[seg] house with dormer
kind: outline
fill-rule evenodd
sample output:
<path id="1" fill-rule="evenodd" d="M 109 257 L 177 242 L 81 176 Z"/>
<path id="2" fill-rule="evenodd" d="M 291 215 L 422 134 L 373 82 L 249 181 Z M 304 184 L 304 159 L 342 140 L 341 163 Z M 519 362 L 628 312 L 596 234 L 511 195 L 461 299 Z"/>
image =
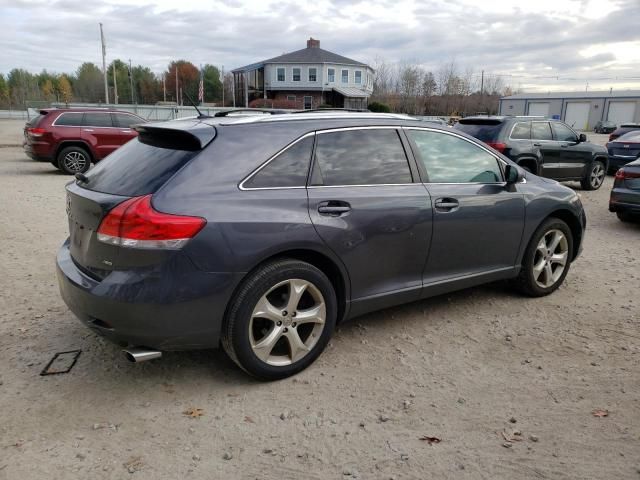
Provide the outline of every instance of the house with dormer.
<path id="1" fill-rule="evenodd" d="M 250 107 L 258 103 L 269 105 L 269 102 L 255 102 L 260 99 L 271 100 L 274 106 L 288 106 L 301 109 L 312 109 L 324 105 L 340 108 L 365 109 L 373 88 L 373 69 L 366 64 L 320 48 L 320 40 L 309 38 L 306 48 L 232 70 L 234 78 L 234 94 L 236 106 Z"/>

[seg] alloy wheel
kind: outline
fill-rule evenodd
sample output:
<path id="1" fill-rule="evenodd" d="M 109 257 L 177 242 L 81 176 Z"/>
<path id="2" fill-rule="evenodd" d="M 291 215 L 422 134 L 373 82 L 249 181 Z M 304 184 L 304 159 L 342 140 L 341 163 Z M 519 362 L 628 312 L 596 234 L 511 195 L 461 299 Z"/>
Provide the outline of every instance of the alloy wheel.
<path id="1" fill-rule="evenodd" d="M 533 272 L 534 279 L 537 285 L 542 288 L 548 288 L 555 284 L 561 277 L 568 263 L 568 256 L 569 246 L 568 241 L 564 233 L 557 229 L 552 229 L 545 233 L 538 244 L 534 253 Z"/>
<path id="2" fill-rule="evenodd" d="M 249 328 L 249 340 L 252 349 L 257 358 L 270 365 L 277 366 L 291 365 L 305 357 L 319 341 L 326 322 L 326 306 L 324 298 L 319 289 L 312 283 L 306 280 L 298 279 L 289 279 L 276 284 L 263 295 L 254 307 L 251 317 Z"/>
<path id="3" fill-rule="evenodd" d="M 593 189 L 598 189 L 603 182 L 606 174 L 604 166 L 600 162 L 596 162 L 592 168 L 590 176 L 590 183 Z"/>
<path id="4" fill-rule="evenodd" d="M 64 165 L 69 172 L 79 172 L 83 171 L 86 166 L 87 162 L 87 158 L 82 152 L 76 151 L 71 151 L 65 155 L 63 159 Z"/>

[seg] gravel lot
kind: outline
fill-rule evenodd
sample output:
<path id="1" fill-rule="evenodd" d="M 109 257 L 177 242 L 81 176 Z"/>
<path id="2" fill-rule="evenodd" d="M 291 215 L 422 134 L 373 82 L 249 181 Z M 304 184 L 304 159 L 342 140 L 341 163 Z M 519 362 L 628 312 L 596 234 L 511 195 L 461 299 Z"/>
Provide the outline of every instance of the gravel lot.
<path id="1" fill-rule="evenodd" d="M 91 333 L 72 316 L 59 297 L 54 268 L 55 252 L 67 234 L 63 185 L 70 180 L 47 164 L 29 161 L 18 147 L 0 148 L 0 240 L 2 244 L 0 286 L 0 479 L 224 478 L 415 479 L 436 478 L 476 479 L 640 479 L 640 266 L 640 225 L 623 224 L 607 211 L 611 176 L 600 191 L 581 193 L 589 217 L 584 253 L 573 266 L 564 285 L 553 296 L 529 300 L 510 291 L 504 284 L 491 285 L 371 314 L 342 326 L 321 359 L 297 377 L 274 383 L 258 383 L 245 376 L 219 351 L 168 353 L 158 360 L 137 365 L 126 363 L 119 349 Z M 56 352 L 82 348 L 78 362 L 68 375 L 38 376 Z M 3 122 L 0 129 L 17 128 L 1 137 L 20 139 L 21 122 Z M 191 408 L 203 409 L 200 417 L 192 418 L 182 413 Z M 606 418 L 593 416 L 594 409 L 608 409 Z M 431 443 L 423 437 L 436 437 L 442 441 Z"/>

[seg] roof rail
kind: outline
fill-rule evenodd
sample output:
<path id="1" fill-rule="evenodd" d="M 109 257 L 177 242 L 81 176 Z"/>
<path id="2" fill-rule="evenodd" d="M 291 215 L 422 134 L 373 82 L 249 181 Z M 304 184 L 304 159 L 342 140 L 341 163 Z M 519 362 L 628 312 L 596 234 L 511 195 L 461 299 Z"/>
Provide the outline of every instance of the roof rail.
<path id="1" fill-rule="evenodd" d="M 326 112 L 340 112 L 369 113 L 373 113 L 367 109 L 343 108 L 332 107 L 330 108 L 320 108 L 300 110 L 295 111 L 290 113 L 299 114 L 303 113 Z"/>
<path id="2" fill-rule="evenodd" d="M 225 117 L 229 116 L 234 113 L 250 112 L 251 113 L 279 114 L 290 113 L 285 110 L 270 109 L 248 108 L 241 108 L 237 109 L 233 109 L 221 111 L 216 112 L 213 116 L 216 117 Z"/>

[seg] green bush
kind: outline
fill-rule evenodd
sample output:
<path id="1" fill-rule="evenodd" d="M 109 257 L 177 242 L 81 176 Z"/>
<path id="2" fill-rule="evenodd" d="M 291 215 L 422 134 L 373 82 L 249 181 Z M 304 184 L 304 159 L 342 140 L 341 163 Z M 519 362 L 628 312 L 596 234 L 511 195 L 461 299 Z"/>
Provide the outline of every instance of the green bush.
<path id="1" fill-rule="evenodd" d="M 368 109 L 372 112 L 386 113 L 390 113 L 391 111 L 390 107 L 387 105 L 383 103 L 374 101 L 368 104 Z"/>

